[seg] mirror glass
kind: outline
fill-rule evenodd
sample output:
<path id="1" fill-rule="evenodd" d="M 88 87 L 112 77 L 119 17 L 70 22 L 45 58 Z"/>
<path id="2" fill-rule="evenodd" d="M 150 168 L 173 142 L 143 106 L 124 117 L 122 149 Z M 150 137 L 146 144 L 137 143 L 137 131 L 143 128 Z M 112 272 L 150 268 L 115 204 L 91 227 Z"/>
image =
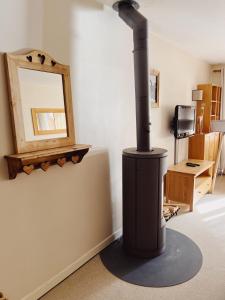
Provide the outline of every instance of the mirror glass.
<path id="1" fill-rule="evenodd" d="M 21 98 L 22 112 L 25 134 L 25 140 L 30 141 L 50 139 L 67 137 L 67 125 L 66 121 L 64 97 L 63 83 L 63 79 L 61 74 L 50 73 L 22 68 L 18 68 L 19 85 Z"/>

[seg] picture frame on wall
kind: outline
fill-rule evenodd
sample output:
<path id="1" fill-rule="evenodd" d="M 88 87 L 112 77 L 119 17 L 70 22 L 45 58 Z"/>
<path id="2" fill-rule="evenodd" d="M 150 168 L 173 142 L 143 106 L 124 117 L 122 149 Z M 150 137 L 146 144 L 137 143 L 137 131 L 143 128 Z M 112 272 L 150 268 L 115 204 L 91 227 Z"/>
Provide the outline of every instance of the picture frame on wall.
<path id="1" fill-rule="evenodd" d="M 159 95 L 160 77 L 160 72 L 156 70 L 152 70 L 150 76 L 150 82 L 149 86 L 150 92 L 150 97 L 151 107 L 154 108 L 159 108 Z"/>

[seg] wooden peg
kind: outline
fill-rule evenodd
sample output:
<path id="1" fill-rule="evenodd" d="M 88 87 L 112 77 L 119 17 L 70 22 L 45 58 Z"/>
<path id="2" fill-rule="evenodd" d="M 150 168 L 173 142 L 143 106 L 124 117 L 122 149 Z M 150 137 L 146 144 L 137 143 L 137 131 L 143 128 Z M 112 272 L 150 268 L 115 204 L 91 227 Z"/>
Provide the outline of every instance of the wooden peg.
<path id="1" fill-rule="evenodd" d="M 41 164 L 41 169 L 46 172 L 48 169 L 50 165 L 50 162 L 44 162 L 42 163 Z"/>
<path id="2" fill-rule="evenodd" d="M 3 293 L 0 292 L 0 300 L 6 300 L 8 299 L 4 297 Z"/>
<path id="3" fill-rule="evenodd" d="M 74 157 L 73 155 L 71 159 L 74 164 L 78 163 L 80 158 L 78 155 L 75 155 Z"/>
<path id="4" fill-rule="evenodd" d="M 27 165 L 29 166 L 25 166 L 24 165 L 23 170 L 27 175 L 30 175 L 34 169 L 34 165 Z"/>
<path id="5" fill-rule="evenodd" d="M 66 162 L 66 158 L 60 158 L 57 160 L 57 164 L 61 167 L 63 167 L 63 166 Z"/>

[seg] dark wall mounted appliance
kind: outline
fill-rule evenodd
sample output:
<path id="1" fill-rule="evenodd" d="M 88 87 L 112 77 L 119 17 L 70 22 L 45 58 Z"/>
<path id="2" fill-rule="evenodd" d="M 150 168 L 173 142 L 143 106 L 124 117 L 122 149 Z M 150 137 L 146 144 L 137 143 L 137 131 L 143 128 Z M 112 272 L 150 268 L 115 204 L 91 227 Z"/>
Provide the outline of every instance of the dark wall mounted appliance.
<path id="1" fill-rule="evenodd" d="M 178 105 L 175 108 L 175 115 L 173 121 L 173 127 L 174 135 L 176 139 L 180 139 L 184 138 L 189 137 L 195 134 L 195 107 L 192 106 Z"/>
<path id="2" fill-rule="evenodd" d="M 133 31 L 134 51 L 135 90 L 136 98 L 136 117 L 137 139 L 137 148 L 131 148 L 123 150 L 123 246 L 127 253 L 140 257 L 152 258 L 161 254 L 165 248 L 165 221 L 162 214 L 163 194 L 163 177 L 166 171 L 166 162 L 167 150 L 156 148 L 151 148 L 150 141 L 149 99 L 149 85 L 148 80 L 149 76 L 148 55 L 148 22 L 146 18 L 138 12 L 139 4 L 132 0 L 123 0 L 115 3 L 113 7 L 119 14 L 119 15 Z"/>

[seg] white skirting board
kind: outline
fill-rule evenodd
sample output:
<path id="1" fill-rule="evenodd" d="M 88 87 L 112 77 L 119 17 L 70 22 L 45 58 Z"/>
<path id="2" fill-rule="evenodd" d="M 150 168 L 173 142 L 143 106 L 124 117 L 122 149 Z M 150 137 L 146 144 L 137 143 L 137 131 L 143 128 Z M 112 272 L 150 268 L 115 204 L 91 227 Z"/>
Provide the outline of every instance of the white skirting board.
<path id="1" fill-rule="evenodd" d="M 120 229 L 108 237 L 96 246 L 82 256 L 77 260 L 63 270 L 47 281 L 40 286 L 32 292 L 27 295 L 20 300 L 36 300 L 45 294 L 66 278 L 73 273 L 85 263 L 96 255 L 111 243 L 115 240 L 120 237 L 122 233 L 122 229 Z"/>

